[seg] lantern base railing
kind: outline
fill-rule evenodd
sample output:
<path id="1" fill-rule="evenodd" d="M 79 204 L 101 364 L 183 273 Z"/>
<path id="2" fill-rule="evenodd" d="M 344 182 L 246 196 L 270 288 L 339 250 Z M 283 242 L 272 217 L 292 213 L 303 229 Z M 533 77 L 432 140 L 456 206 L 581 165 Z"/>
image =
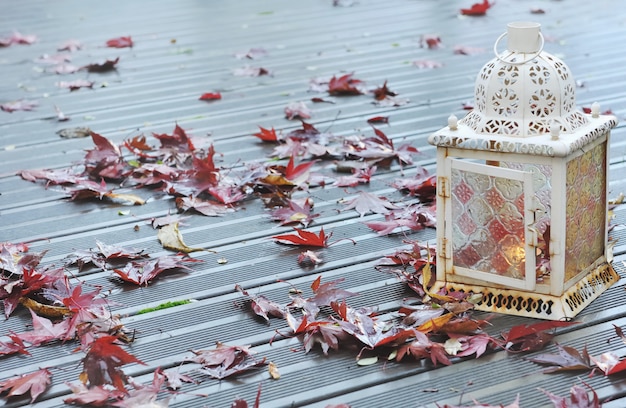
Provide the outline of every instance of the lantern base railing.
<path id="1" fill-rule="evenodd" d="M 461 292 L 477 294 L 482 294 L 482 299 L 475 306 L 476 310 L 551 320 L 561 320 L 573 318 L 601 294 L 621 278 L 609 263 L 604 263 L 593 270 L 572 286 L 560 296 L 549 295 L 523 291 L 514 289 L 506 289 L 459 283 L 437 281 L 433 289 L 438 290 L 444 287 L 450 292 Z"/>

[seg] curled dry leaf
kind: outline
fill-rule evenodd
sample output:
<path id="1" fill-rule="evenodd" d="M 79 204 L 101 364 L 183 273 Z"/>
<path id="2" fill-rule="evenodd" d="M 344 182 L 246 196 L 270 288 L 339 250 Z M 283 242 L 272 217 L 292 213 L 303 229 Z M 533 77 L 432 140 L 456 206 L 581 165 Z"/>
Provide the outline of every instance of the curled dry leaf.
<path id="1" fill-rule="evenodd" d="M 170 224 L 164 226 L 158 230 L 157 237 L 161 243 L 164 248 L 187 253 L 197 251 L 201 251 L 205 249 L 201 248 L 193 248 L 188 246 L 184 243 L 182 235 L 178 228 L 178 222 Z"/>
<path id="2" fill-rule="evenodd" d="M 280 373 L 276 364 L 275 363 L 270 361 L 268 365 L 268 371 L 272 379 L 276 380 L 280 379 Z"/>

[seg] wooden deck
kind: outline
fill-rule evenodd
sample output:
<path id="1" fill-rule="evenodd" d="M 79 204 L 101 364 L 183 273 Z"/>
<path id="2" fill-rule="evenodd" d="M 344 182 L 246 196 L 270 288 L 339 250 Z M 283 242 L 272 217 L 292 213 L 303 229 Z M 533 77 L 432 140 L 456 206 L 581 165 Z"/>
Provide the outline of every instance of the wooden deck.
<path id="1" fill-rule="evenodd" d="M 194 350 L 213 348 L 217 341 L 230 345 L 251 345 L 256 354 L 277 364 L 282 378 L 271 379 L 266 368 L 254 369 L 232 378 L 187 384 L 168 402 L 171 407 L 229 407 L 237 397 L 252 403 L 261 383 L 261 407 L 319 407 L 343 403 L 355 407 L 422 407 L 482 403 L 510 405 L 519 393 L 521 407 L 552 406 L 539 387 L 562 396 L 582 381 L 594 388 L 607 407 L 626 407 L 626 377 L 622 374 L 589 378 L 579 373 L 542 374 L 540 366 L 502 350 L 436 367 L 429 362 L 389 362 L 363 366 L 356 364 L 357 347 L 324 353 L 317 347 L 305 354 L 299 338 L 276 337 L 276 331 L 289 332 L 285 321 L 274 317 L 268 324 L 252 314 L 235 284 L 284 304 L 289 301 L 289 284 L 310 293 L 309 286 L 320 275 L 324 281 L 346 278 L 340 287 L 360 294 L 349 299 L 351 307 L 376 307 L 381 314 L 394 312 L 412 292 L 394 277 L 374 268 L 375 262 L 404 245 L 404 238 L 433 243 L 435 230 L 397 232 L 381 238 L 362 222 L 383 219 L 383 215 L 341 211 L 340 201 L 366 191 L 395 200 L 408 199 L 391 186 L 394 180 L 416 174 L 418 166 L 435 173 L 434 148 L 425 141 L 432 132 L 446 125 L 449 114 L 464 115 L 463 103 L 473 99 L 474 79 L 482 65 L 493 57 L 492 45 L 510 21 L 529 20 L 541 22 L 547 51 L 564 59 L 578 80 L 577 105 L 588 108 L 595 100 L 623 121 L 612 131 L 610 188 L 612 197 L 626 191 L 626 77 L 623 47 L 626 20 L 617 1 L 570 2 L 538 0 L 531 5 L 546 11 L 532 15 L 529 2 L 500 0 L 482 17 L 459 16 L 459 8 L 471 6 L 472 1 L 357 0 L 350 7 L 334 6 L 331 0 L 145 1 L 112 1 L 104 2 L 24 0 L 5 4 L 0 15 L 0 38 L 14 30 L 39 37 L 35 43 L 0 48 L 0 103 L 24 99 L 40 102 L 33 111 L 0 112 L 0 242 L 29 243 L 31 252 L 47 251 L 43 265 L 61 265 L 73 252 L 96 247 L 96 241 L 138 248 L 155 257 L 172 253 L 161 247 L 149 220 L 175 212 L 174 198 L 151 191 L 124 189 L 149 201 L 143 206 L 123 206 L 96 200 L 70 201 L 59 187 L 30 183 L 15 174 L 22 169 L 63 169 L 80 160 L 93 145 L 90 138 L 60 138 L 56 131 L 83 125 L 117 143 L 140 134 L 165 133 L 171 133 L 176 124 L 198 140 L 214 144 L 219 166 L 236 170 L 249 163 L 270 161 L 273 147 L 253 137 L 259 126 L 285 132 L 301 127 L 300 122 L 285 119 L 284 108 L 291 101 L 305 101 L 314 113 L 308 122 L 337 136 L 374 134 L 366 119 L 388 115 L 390 124 L 379 126 L 397 145 L 409 143 L 420 151 L 412 166 L 381 168 L 367 185 L 351 188 L 328 185 L 296 193 L 296 197 L 312 196 L 319 216 L 309 228 L 333 233 L 333 239 L 349 238 L 321 251 L 324 263 L 310 268 L 297 265 L 298 250 L 277 244 L 269 237 L 292 231 L 271 220 L 260 200 L 252 198 L 221 218 L 190 214 L 181 231 L 187 245 L 215 250 L 191 253 L 203 263 L 191 264 L 189 273 L 165 274 L 145 288 L 122 284 L 98 268 L 70 272 L 87 284 L 101 287 L 125 326 L 135 332 L 135 341 L 124 348 L 147 365 L 127 364 L 122 370 L 140 382 L 149 383 L 156 367 L 173 368 Z M 585 344 L 592 355 L 624 348 L 614 334 L 614 325 L 626 327 L 626 205 L 615 208 L 615 268 L 623 278 L 575 318 L 580 324 L 558 330 L 555 342 L 581 349 Z M 71 392 L 64 382 L 77 382 L 84 353 L 74 351 L 78 344 L 70 341 L 29 349 L 31 356 L 0 356 L 0 381 L 45 367 L 52 371 L 52 386 L 31 406 L 60 407 Z M 310 79 L 350 73 L 372 89 L 385 83 L 410 103 L 397 107 L 375 106 L 371 95 L 334 97 L 335 103 L 310 103 L 311 97 L 329 98 L 309 91 Z M 119 57 L 116 72 L 57 75 L 47 72 L 54 66 L 34 62 L 69 39 L 80 40 L 83 49 L 70 54 L 75 67 Z M 0 341 L 7 341 L 9 332 L 24 332 L 31 321 L 28 311 L 20 307 L 9 319 L 0 321 Z M 487 331 L 493 335 L 533 319 L 496 315 Z M 246 65 L 266 68 L 272 75 L 242 78 L 232 71 Z M 77 79 L 94 81 L 93 89 L 70 90 L 57 87 L 56 82 Z M 108 38 L 132 35 L 134 48 L 105 48 Z M 267 56 L 257 60 L 240 60 L 233 55 L 257 47 L 267 50 Z M 136 312 L 174 300 L 194 300 L 189 304 L 144 314 Z M 420 46 L 420 37 L 433 34 L 441 37 L 442 47 L 433 50 Z M 335 178 L 332 161 L 319 161 L 314 170 Z M 28 398 L 0 399 L 2 408 L 28 405 Z M 197 100 L 202 93 L 220 91 L 223 99 L 211 102 Z M 440 69 L 419 69 L 413 61 L 441 61 Z M 456 46 L 471 47 L 476 53 L 465 56 L 454 52 Z M 55 105 L 72 120 L 56 121 Z"/>

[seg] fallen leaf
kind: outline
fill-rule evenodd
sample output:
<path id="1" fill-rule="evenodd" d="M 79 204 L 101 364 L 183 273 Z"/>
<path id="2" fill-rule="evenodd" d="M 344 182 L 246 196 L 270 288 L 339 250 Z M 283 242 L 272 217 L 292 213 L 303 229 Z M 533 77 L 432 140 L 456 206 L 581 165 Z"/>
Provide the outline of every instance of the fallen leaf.
<path id="1" fill-rule="evenodd" d="M 94 340 L 89 346 L 85 356 L 81 361 L 83 365 L 83 371 L 81 375 L 82 382 L 91 386 L 99 386 L 107 384 L 111 385 L 121 392 L 126 392 L 125 384 L 126 378 L 122 371 L 119 367 L 132 363 L 145 364 L 134 356 L 130 354 L 117 344 L 117 338 L 112 336 L 104 336 Z"/>
<path id="2" fill-rule="evenodd" d="M 259 126 L 260 131 L 256 133 L 252 134 L 265 142 L 277 142 L 278 138 L 276 132 L 274 129 L 275 128 L 267 129 Z"/>
<path id="3" fill-rule="evenodd" d="M 337 96 L 344 95 L 360 95 L 364 93 L 362 87 L 364 83 L 361 80 L 353 78 L 353 72 L 352 74 L 348 74 L 338 77 L 333 76 L 330 80 L 328 84 L 328 91 L 329 95 Z"/>
<path id="4" fill-rule="evenodd" d="M 584 385 L 591 390 L 591 400 L 589 397 L 588 390 L 578 385 L 575 385 L 570 388 L 570 397 L 561 397 L 556 395 L 546 390 L 539 388 L 539 390 L 546 394 L 554 405 L 555 408 L 602 408 L 597 394 L 593 388 L 583 382 Z"/>
<path id="5" fill-rule="evenodd" d="M 104 62 L 100 63 L 94 63 L 86 65 L 80 68 L 86 70 L 91 73 L 101 73 L 116 70 L 119 60 L 119 56 L 115 59 L 108 59 Z"/>
<path id="6" fill-rule="evenodd" d="M 288 234 L 272 236 L 277 242 L 290 245 L 297 245 L 317 247 L 328 247 L 328 239 L 332 236 L 332 232 L 326 236 L 323 227 L 318 234 L 293 227 L 297 234 Z"/>
<path id="7" fill-rule="evenodd" d="M 38 396 L 45 391 L 51 381 L 51 374 L 49 370 L 45 369 L 40 369 L 40 370 L 26 374 L 24 374 L 16 378 L 11 378 L 0 382 L 0 393 L 8 392 L 7 397 L 22 395 L 26 393 L 30 393 L 32 404 Z"/>
<path id="8" fill-rule="evenodd" d="M 412 62 L 412 65 L 418 68 L 423 69 L 434 69 L 443 67 L 445 65 L 441 62 L 432 60 L 417 60 Z"/>
<path id="9" fill-rule="evenodd" d="M 353 208 L 362 217 L 369 212 L 380 214 L 386 214 L 393 210 L 402 208 L 390 202 L 384 197 L 380 197 L 365 191 L 359 191 L 358 196 L 353 199 L 345 202 L 344 212 Z"/>
<path id="10" fill-rule="evenodd" d="M 188 246 L 184 243 L 182 235 L 178 228 L 178 222 L 161 227 L 158 231 L 157 238 L 161 243 L 164 248 L 187 253 L 197 251 L 203 251 L 205 248 L 193 248 Z"/>
<path id="11" fill-rule="evenodd" d="M 203 367 L 199 370 L 213 378 L 222 379 L 251 369 L 266 364 L 265 359 L 257 360 L 253 357 L 254 353 L 250 350 L 250 346 L 229 346 L 218 342 L 216 348 L 212 350 L 190 350 L 195 355 L 187 360 L 188 361 L 199 363 Z"/>
<path id="12" fill-rule="evenodd" d="M 591 356 L 591 359 L 600 370 L 602 370 L 605 375 L 610 375 L 621 372 L 626 371 L 626 359 L 614 352 L 605 352 L 597 358 Z"/>
<path id="13" fill-rule="evenodd" d="M 106 42 L 106 46 L 112 48 L 120 48 L 133 47 L 134 44 L 130 36 L 122 36 L 120 37 L 111 39 Z"/>
<path id="14" fill-rule="evenodd" d="M 518 352 L 534 351 L 542 349 L 551 341 L 555 334 L 552 330 L 559 327 L 566 327 L 579 323 L 571 321 L 548 321 L 527 325 L 523 324 L 512 327 L 509 331 L 502 334 L 504 342 L 503 346 L 507 351 Z"/>
<path id="15" fill-rule="evenodd" d="M 469 55 L 467 56 L 482 54 L 486 52 L 484 48 L 474 47 L 468 46 L 458 45 L 454 47 L 453 53 L 459 55 Z"/>
<path id="16" fill-rule="evenodd" d="M 83 138 L 91 135 L 92 132 L 90 128 L 86 127 L 74 127 L 72 128 L 66 128 L 58 130 L 56 133 L 58 135 L 62 138 L 70 139 L 75 138 Z"/>
<path id="17" fill-rule="evenodd" d="M 270 361 L 268 365 L 268 371 L 272 379 L 276 380 L 280 379 L 280 373 L 276 364 L 275 363 Z"/>
<path id="18" fill-rule="evenodd" d="M 255 67 L 248 66 L 236 69 L 232 73 L 236 76 L 251 77 L 256 77 L 266 75 L 271 75 L 270 71 L 264 68 L 260 67 Z"/>
<path id="19" fill-rule="evenodd" d="M 64 51 L 73 52 L 82 49 L 82 44 L 80 41 L 74 40 L 68 40 L 57 47 L 57 51 Z"/>
<path id="20" fill-rule="evenodd" d="M 367 119 L 367 123 L 373 124 L 377 123 L 381 123 L 388 124 L 389 122 L 389 117 L 385 116 L 377 116 Z"/>
<path id="21" fill-rule="evenodd" d="M 253 295 L 241 287 L 239 284 L 235 285 L 235 289 L 240 292 L 251 300 L 251 305 L 254 312 L 259 316 L 264 318 L 269 323 L 269 316 L 280 317 L 282 318 L 285 317 L 286 310 L 284 306 L 272 301 L 263 295 Z"/>
<path id="22" fill-rule="evenodd" d="M 288 120 L 299 119 L 307 119 L 311 118 L 311 114 L 312 114 L 311 110 L 307 107 L 305 103 L 301 101 L 296 102 L 291 102 L 285 107 L 284 111 L 285 115 Z"/>
<path id="23" fill-rule="evenodd" d="M 568 371 L 591 370 L 592 368 L 590 357 L 585 346 L 581 352 L 572 347 L 555 344 L 558 350 L 558 354 L 542 354 L 526 359 L 533 362 L 551 366 L 542 372 L 549 373 Z"/>
<path id="24" fill-rule="evenodd" d="M 202 261 L 185 256 L 176 255 L 172 256 L 163 256 L 156 259 L 136 261 L 128 262 L 123 268 L 117 269 L 113 269 L 113 272 L 119 276 L 123 280 L 140 286 L 148 284 L 163 272 L 180 269 L 187 270 L 191 269 L 183 264 L 186 263 Z"/>
<path id="25" fill-rule="evenodd" d="M 0 110 L 11 113 L 15 111 L 31 111 L 40 104 L 36 101 L 22 99 L 16 101 L 8 102 L 0 105 Z"/>
<path id="26" fill-rule="evenodd" d="M 264 48 L 252 48 L 248 51 L 244 52 L 235 53 L 235 58 L 240 59 L 259 59 L 268 55 L 267 49 L 266 51 Z"/>
<path id="27" fill-rule="evenodd" d="M 423 34 L 420 38 L 420 46 L 422 47 L 426 46 L 429 49 L 437 49 L 441 47 L 442 46 L 442 42 L 440 36 L 436 34 Z"/>
<path id="28" fill-rule="evenodd" d="M 24 35 L 16 31 L 14 31 L 12 35 L 8 37 L 0 38 L 0 47 L 6 47 L 12 45 L 12 44 L 29 45 L 33 43 L 37 40 L 37 35 Z"/>
<path id="29" fill-rule="evenodd" d="M 205 93 L 200 96 L 199 99 L 200 100 L 206 101 L 219 100 L 223 97 L 222 96 L 220 92 L 208 92 L 210 93 Z"/>
<path id="30" fill-rule="evenodd" d="M 481 3 L 477 3 L 473 4 L 470 8 L 466 9 L 466 8 L 461 9 L 460 11 L 462 15 L 479 16 L 485 15 L 487 11 L 492 5 L 493 4 L 490 4 L 488 0 L 483 0 L 483 2 Z"/>
<path id="31" fill-rule="evenodd" d="M 323 260 L 319 257 L 318 253 L 310 250 L 307 250 L 300 253 L 297 259 L 297 263 L 302 264 L 307 262 L 311 263 L 315 265 L 323 263 Z"/>

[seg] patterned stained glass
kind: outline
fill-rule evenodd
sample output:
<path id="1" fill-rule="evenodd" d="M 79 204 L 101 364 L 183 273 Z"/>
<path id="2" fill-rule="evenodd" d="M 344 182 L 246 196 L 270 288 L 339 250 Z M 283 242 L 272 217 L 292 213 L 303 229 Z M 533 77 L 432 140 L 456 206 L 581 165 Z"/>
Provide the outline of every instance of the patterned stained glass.
<path id="1" fill-rule="evenodd" d="M 536 217 L 535 226 L 540 233 L 544 233 L 551 220 L 550 209 L 552 186 L 551 177 L 552 179 L 552 167 L 548 165 L 531 164 L 525 163 L 500 162 L 501 167 L 533 173 L 533 188 L 536 199 L 534 203 L 535 209 L 538 210 Z"/>
<path id="2" fill-rule="evenodd" d="M 460 169 L 452 169 L 451 178 L 451 204 L 453 261 L 455 266 L 522 280 L 525 276 L 525 255 L 524 251 L 525 241 L 524 215 L 524 187 L 522 181 L 488 175 Z"/>
<path id="3" fill-rule="evenodd" d="M 589 151 L 567 163 L 566 198 L 567 196 L 566 219 L 567 226 L 566 235 L 565 280 L 569 280 L 591 265 L 604 254 L 604 245 L 606 221 L 606 182 L 605 178 L 606 166 L 606 143 L 602 143 Z"/>

